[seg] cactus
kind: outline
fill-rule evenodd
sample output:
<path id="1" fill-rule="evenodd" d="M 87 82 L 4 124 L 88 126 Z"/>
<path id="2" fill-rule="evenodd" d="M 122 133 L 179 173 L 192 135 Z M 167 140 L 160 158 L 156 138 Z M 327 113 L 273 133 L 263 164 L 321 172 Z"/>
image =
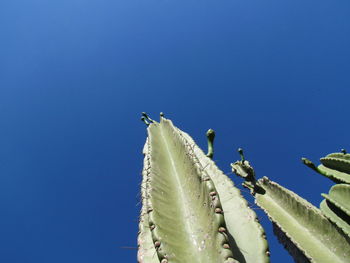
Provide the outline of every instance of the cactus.
<path id="1" fill-rule="evenodd" d="M 263 229 L 258 222 L 255 212 L 249 208 L 246 201 L 230 179 L 218 169 L 211 159 L 213 155 L 213 131 L 208 131 L 209 150 L 207 156 L 200 150 L 191 137 L 174 126 L 171 121 L 166 119 L 162 115 L 159 123 L 149 118 L 144 112 L 143 119 L 147 125 L 148 137 L 143 151 L 144 159 L 143 177 L 141 186 L 142 206 L 139 226 L 138 247 L 138 261 L 148 263 L 184 262 L 219 263 L 224 262 L 259 263 L 269 262 L 268 246 Z"/>
<path id="2" fill-rule="evenodd" d="M 345 150 L 342 150 L 342 153 L 334 153 L 330 154 L 325 157 L 320 159 L 321 163 L 317 168 L 311 161 L 306 158 L 302 158 L 303 163 L 320 174 L 330 179 L 336 183 L 345 183 L 350 184 L 350 174 L 346 171 L 350 171 L 350 154 L 347 154 Z"/>
<path id="3" fill-rule="evenodd" d="M 337 183 L 330 189 L 329 194 L 321 194 L 325 199 L 320 203 L 320 208 L 324 215 L 339 228 L 346 235 L 350 238 L 350 154 L 347 154 L 345 150 L 341 150 L 341 153 L 332 153 L 320 159 L 322 164 L 317 167 L 310 161 L 303 157 L 303 162 L 308 166 L 322 175 L 324 175 L 330 179 Z"/>
<path id="4" fill-rule="evenodd" d="M 231 165 L 233 172 L 245 179 L 244 186 L 250 189 L 255 198 L 255 202 L 263 209 L 273 223 L 274 232 L 280 241 L 294 258 L 296 262 L 349 262 L 350 256 L 350 241 L 343 233 L 326 218 L 320 210 L 291 191 L 270 180 L 266 177 L 258 180 L 255 179 L 255 173 L 249 162 L 243 158 Z M 339 195 L 344 198 L 343 189 L 332 190 L 329 196 L 338 201 L 343 200 Z M 316 170 L 318 169 L 308 161 L 307 165 Z"/>
<path id="5" fill-rule="evenodd" d="M 189 262 L 219 263 L 223 262 L 262 263 L 269 262 L 269 251 L 263 228 L 258 222 L 256 215 L 248 206 L 240 191 L 226 175 L 218 169 L 213 160 L 214 150 L 213 145 L 215 133 L 211 128 L 207 133 L 208 151 L 205 155 L 189 135 L 174 126 L 170 120 L 165 119 L 163 113 L 159 123 L 150 118 L 146 113 L 142 113 L 142 120 L 147 126 L 148 136 L 143 150 L 144 162 L 141 187 L 142 207 L 139 225 L 138 246 L 138 262 L 145 263 Z M 321 194 L 325 198 L 318 209 L 295 193 L 264 177 L 257 181 L 254 169 L 244 157 L 243 150 L 239 149 L 241 160 L 231 164 L 233 172 L 245 179 L 243 185 L 249 189 L 255 198 L 255 202 L 264 210 L 273 224 L 274 233 L 297 262 L 339 263 L 350 261 L 350 155 L 344 150 L 339 153 L 332 153 L 321 159 L 321 164 L 317 166 L 305 158 L 301 159 L 307 166 L 337 183 L 327 194 Z"/>

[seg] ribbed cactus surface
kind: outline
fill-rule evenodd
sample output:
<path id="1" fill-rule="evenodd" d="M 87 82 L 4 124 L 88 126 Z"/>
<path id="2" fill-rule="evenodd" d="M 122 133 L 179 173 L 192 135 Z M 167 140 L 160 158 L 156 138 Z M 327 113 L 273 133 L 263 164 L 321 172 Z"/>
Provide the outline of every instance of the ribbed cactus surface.
<path id="1" fill-rule="evenodd" d="M 296 262 L 317 262 L 321 263 L 338 262 L 350 262 L 350 240 L 330 222 L 323 214 L 320 210 L 293 192 L 269 180 L 266 176 L 256 181 L 254 171 L 249 162 L 244 160 L 238 161 L 232 165 L 233 172 L 242 177 L 247 181 L 243 184 L 250 189 L 255 198 L 256 203 L 264 210 L 273 223 L 275 233 L 280 241 L 294 258 Z M 332 196 L 339 201 L 338 196 L 334 193 L 338 191 L 332 191 L 328 196 Z M 339 192 L 345 190 L 338 188 Z"/>
<path id="2" fill-rule="evenodd" d="M 233 182 L 216 167 L 215 163 L 200 150 L 191 137 L 174 126 L 171 121 L 162 117 L 160 123 L 150 120 L 147 130 L 148 136 L 143 152 L 145 156 L 144 161 L 143 178 L 141 187 L 142 197 L 142 206 L 139 226 L 140 230 L 138 240 L 139 247 L 138 256 L 138 262 L 163 262 L 193 262 L 210 263 L 235 262 L 258 263 L 269 262 L 267 242 L 264 236 L 264 232 L 257 220 L 255 213 L 247 206 L 247 202 L 243 199 L 238 189 L 234 187 Z"/>

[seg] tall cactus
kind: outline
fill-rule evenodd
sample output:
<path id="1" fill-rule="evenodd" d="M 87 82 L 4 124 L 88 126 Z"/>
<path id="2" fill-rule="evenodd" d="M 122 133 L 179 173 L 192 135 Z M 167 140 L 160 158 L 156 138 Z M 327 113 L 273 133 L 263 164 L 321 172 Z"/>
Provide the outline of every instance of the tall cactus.
<path id="1" fill-rule="evenodd" d="M 242 177 L 246 180 L 244 185 L 250 189 L 255 198 L 256 203 L 263 209 L 273 223 L 274 231 L 279 240 L 286 248 L 294 258 L 296 262 L 319 262 L 323 263 L 336 262 L 341 262 L 345 263 L 350 261 L 350 243 L 349 238 L 326 218 L 321 211 L 308 202 L 289 190 L 270 180 L 266 177 L 256 180 L 254 171 L 250 164 L 242 156 L 242 160 L 238 161 L 231 165 L 233 172 Z M 331 200 L 331 196 L 336 200 L 340 202 L 346 199 L 348 204 L 350 199 L 348 188 L 339 187 L 332 189 L 327 200 Z M 304 159 L 307 165 L 318 171 L 318 169 L 311 162 Z M 325 170 L 321 166 L 322 172 Z M 342 162 L 343 171 L 345 170 Z"/>
<path id="2" fill-rule="evenodd" d="M 268 248 L 263 229 L 257 221 L 256 213 L 250 209 L 238 189 L 234 187 L 233 182 L 217 168 L 214 162 L 209 158 L 213 156 L 213 147 L 209 145 L 208 157 L 200 150 L 191 137 L 174 126 L 171 121 L 162 117 L 159 123 L 151 119 L 143 113 L 143 120 L 147 125 L 148 137 L 143 151 L 144 155 L 144 168 L 142 174 L 143 178 L 141 186 L 142 206 L 139 227 L 138 246 L 138 261 L 148 263 L 185 262 L 218 263 L 225 262 L 260 263 L 269 262 Z M 208 134 L 208 139 L 211 144 L 214 136 L 211 130 Z"/>

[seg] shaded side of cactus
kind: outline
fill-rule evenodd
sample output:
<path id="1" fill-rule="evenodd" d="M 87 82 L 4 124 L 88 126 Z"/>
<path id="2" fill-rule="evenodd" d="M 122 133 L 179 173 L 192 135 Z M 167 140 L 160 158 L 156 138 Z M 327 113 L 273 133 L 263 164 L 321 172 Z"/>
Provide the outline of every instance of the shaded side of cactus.
<path id="1" fill-rule="evenodd" d="M 233 184 L 215 165 L 213 161 L 204 154 L 187 134 L 174 127 L 171 121 L 161 117 L 160 123 L 148 121 L 148 137 L 144 151 L 145 157 L 141 190 L 142 194 L 142 207 L 140 221 L 138 262 L 211 262 L 270 262 L 267 253 L 267 245 L 262 228 L 256 221 L 255 213 L 248 208 L 238 190 L 234 188 Z M 232 216 L 240 218 L 236 223 L 228 219 Z M 239 199 L 240 203 L 230 206 L 234 201 Z M 230 210 L 235 206 L 241 205 L 240 209 Z M 249 231 L 239 230 L 240 228 L 249 229 Z M 243 211 L 242 216 L 235 215 Z"/>

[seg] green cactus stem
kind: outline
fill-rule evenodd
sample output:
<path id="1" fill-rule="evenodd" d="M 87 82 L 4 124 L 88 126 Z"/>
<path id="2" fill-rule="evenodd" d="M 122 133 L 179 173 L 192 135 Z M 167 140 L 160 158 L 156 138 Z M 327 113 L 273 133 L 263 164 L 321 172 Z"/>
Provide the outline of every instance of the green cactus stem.
<path id="1" fill-rule="evenodd" d="M 198 147 L 190 136 L 186 133 L 182 132 L 182 134 L 193 147 L 193 151 L 198 158 L 201 165 L 209 175 L 215 184 L 224 212 L 228 235 L 230 237 L 230 243 L 233 243 L 232 247 L 236 247 L 238 248 L 233 250 L 234 258 L 238 259 L 239 262 L 251 263 L 265 263 L 269 262 L 269 252 L 264 230 L 259 223 L 256 215 L 254 211 L 248 207 L 248 202 L 243 197 L 239 189 L 235 187 L 233 181 L 229 178 L 215 165 L 214 161 L 206 157 L 202 150 Z"/>
<path id="2" fill-rule="evenodd" d="M 204 154 L 187 134 L 174 127 L 171 121 L 161 117 L 160 124 L 154 121 L 148 127 L 148 137 L 144 151 L 145 156 L 142 186 L 142 206 L 140 221 L 139 246 L 138 258 L 139 262 L 182 262 L 227 263 L 240 262 L 244 263 L 268 262 L 267 245 L 262 228 L 256 221 L 255 213 L 247 207 L 246 201 L 241 197 L 238 189 L 234 188 L 232 181 L 223 174 L 216 166 L 213 161 Z M 148 260 L 152 252 L 157 256 L 158 261 Z"/>
<path id="3" fill-rule="evenodd" d="M 215 135 L 215 131 L 211 129 L 209 129 L 206 134 L 208 143 L 208 151 L 206 155 L 208 157 L 211 159 L 213 158 L 214 152 L 214 145 L 213 147 Z"/>
<path id="4" fill-rule="evenodd" d="M 340 171 L 338 167 L 335 165 L 334 167 L 335 162 L 330 161 L 330 159 L 324 160 L 327 158 L 323 158 L 320 160 L 323 160 L 324 164 L 321 164 L 316 167 L 316 165 L 306 158 L 302 158 L 302 160 L 304 164 L 318 173 L 330 179 L 336 183 L 346 183 L 350 184 L 350 174 L 345 172 Z M 327 156 L 334 156 L 330 158 L 332 158 L 338 160 L 340 159 L 339 156 L 342 156 L 342 158 L 349 158 L 350 155 L 348 154 L 345 155 L 341 153 L 335 153 Z M 330 163 L 332 163 L 333 165 L 329 166 L 326 166 Z"/>
<path id="5" fill-rule="evenodd" d="M 265 191 L 251 191 L 254 195 L 256 204 L 262 208 L 273 223 L 274 227 L 274 232 L 285 247 L 294 258 L 296 262 L 317 262 L 321 263 L 336 262 L 349 262 L 350 254 L 350 240 L 342 235 L 334 225 L 322 214 L 320 210 L 296 194 L 274 182 L 270 181 L 267 177 L 264 177 L 256 181 L 256 185 Z M 237 166 L 243 164 L 237 161 L 234 166 L 236 172 L 238 171 Z"/>

